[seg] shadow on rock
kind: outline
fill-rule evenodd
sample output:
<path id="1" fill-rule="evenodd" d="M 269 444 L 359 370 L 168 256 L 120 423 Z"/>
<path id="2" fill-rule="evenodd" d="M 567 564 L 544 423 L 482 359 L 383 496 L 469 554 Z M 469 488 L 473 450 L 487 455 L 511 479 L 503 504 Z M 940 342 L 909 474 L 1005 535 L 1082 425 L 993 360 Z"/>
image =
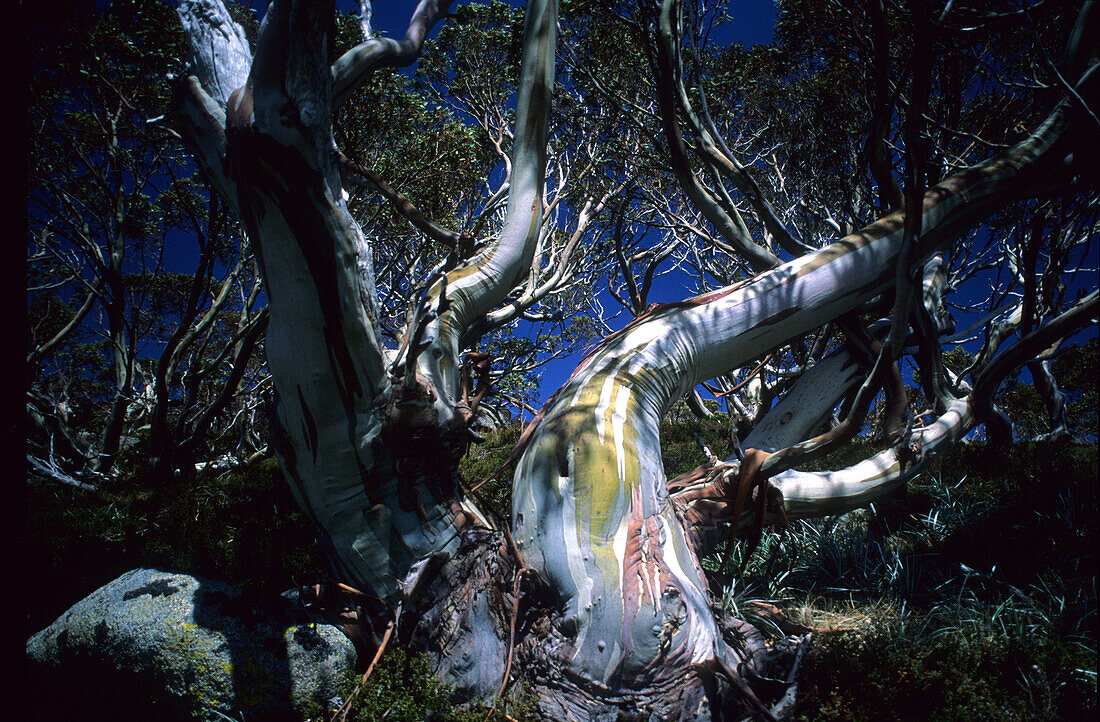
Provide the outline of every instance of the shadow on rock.
<path id="1" fill-rule="evenodd" d="M 91 594 L 26 642 L 33 688 L 29 691 L 40 719 L 90 719 L 99 710 L 114 719 L 208 720 L 241 719 L 256 721 L 319 719 L 347 670 L 354 668 L 356 656 L 351 643 L 337 628 L 316 621 L 291 600 L 278 596 L 249 593 L 225 583 L 154 569 L 132 570 Z"/>

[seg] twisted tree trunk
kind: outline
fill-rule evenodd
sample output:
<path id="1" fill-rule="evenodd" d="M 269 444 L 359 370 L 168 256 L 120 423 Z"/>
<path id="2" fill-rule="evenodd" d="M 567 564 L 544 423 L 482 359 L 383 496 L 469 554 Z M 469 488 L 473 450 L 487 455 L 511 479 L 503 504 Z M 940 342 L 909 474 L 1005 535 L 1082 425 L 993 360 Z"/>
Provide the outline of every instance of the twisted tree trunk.
<path id="1" fill-rule="evenodd" d="M 671 715 L 715 683 L 706 676 L 753 662 L 742 644 L 731 644 L 714 613 L 698 558 L 713 550 L 692 545 L 693 527 L 748 523 L 731 501 L 739 492 L 736 472 L 670 496 L 660 456 L 659 423 L 668 406 L 700 382 L 747 363 L 788 340 L 856 308 L 890 287 L 903 245 L 904 216 L 900 211 L 828 247 L 736 285 L 689 301 L 656 307 L 605 342 L 583 362 L 570 381 L 557 392 L 520 461 L 514 479 L 514 536 L 523 559 L 559 593 L 564 610 L 555 623 L 571 644 L 562 652 L 569 658 L 571 693 L 602 702 L 606 690 L 632 690 L 640 696 L 632 701 Z M 1046 163 L 1057 154 L 1066 123 L 1062 108 L 1026 141 L 997 158 L 933 187 L 924 198 L 922 254 L 929 255 L 977 221 L 1041 183 Z M 835 475 L 788 472 L 774 478 L 772 503 L 790 518 L 830 515 L 866 505 L 897 487 L 966 432 L 973 417 L 970 400 L 962 399 L 912 440 L 921 463 L 905 460 L 896 448 Z M 848 388 L 848 384 L 822 385 L 816 375 L 806 375 L 801 386 L 816 385 L 818 403 L 801 402 L 799 411 L 778 405 L 769 416 L 799 415 L 778 440 L 786 446 L 799 441 Z M 763 432 L 746 443 L 775 451 L 778 445 Z M 576 711 L 564 701 L 561 710 Z"/>
<path id="2" fill-rule="evenodd" d="M 377 332 L 370 246 L 344 203 L 331 129 L 331 110 L 373 66 L 412 62 L 428 28 L 445 12 L 448 2 L 421 1 L 404 41 L 370 39 L 330 66 L 333 1 L 275 0 L 264 19 L 254 58 L 220 0 L 184 0 L 180 12 L 197 55 L 195 73 L 178 81 L 177 124 L 209 178 L 238 213 L 259 253 L 271 311 L 266 349 L 279 400 L 273 442 L 297 500 L 316 525 L 338 578 L 362 591 L 378 626 L 395 623 L 399 640 L 429 650 L 438 672 L 470 697 L 492 698 L 510 671 L 538 695 L 540 713 L 555 719 L 604 719 L 635 711 L 663 719 L 720 718 L 727 705 L 763 708 L 757 694 L 776 671 L 758 632 L 716 610 L 698 561 L 724 526 L 740 527 L 776 517 L 816 516 L 856 507 L 892 490 L 968 430 L 975 406 L 968 397 L 951 402 L 940 419 L 872 460 L 830 475 L 780 471 L 785 460 L 807 451 L 798 444 L 856 382 L 851 363 L 840 357 L 803 376 L 789 403 L 776 406 L 750 441 L 744 467 L 736 460 L 713 464 L 671 494 L 661 464 L 659 422 L 671 403 L 702 381 L 739 366 L 874 299 L 894 284 L 899 262 L 932 254 L 1005 204 L 1038 191 L 1071 151 L 1072 107 L 1064 104 L 1029 138 L 993 160 L 940 183 L 925 194 L 917 250 L 906 248 L 904 213 L 899 211 L 834 244 L 735 285 L 685 302 L 655 306 L 593 351 L 551 401 L 526 446 L 514 477 L 513 534 L 495 530 L 457 489 L 455 467 L 465 448 L 473 410 L 462 382 L 462 352 L 476 341 L 481 321 L 527 275 L 539 234 L 546 161 L 547 116 L 553 80 L 557 6 L 553 0 L 528 4 L 507 221 L 497 239 L 478 255 L 428 279 L 397 354 L 386 354 Z"/>

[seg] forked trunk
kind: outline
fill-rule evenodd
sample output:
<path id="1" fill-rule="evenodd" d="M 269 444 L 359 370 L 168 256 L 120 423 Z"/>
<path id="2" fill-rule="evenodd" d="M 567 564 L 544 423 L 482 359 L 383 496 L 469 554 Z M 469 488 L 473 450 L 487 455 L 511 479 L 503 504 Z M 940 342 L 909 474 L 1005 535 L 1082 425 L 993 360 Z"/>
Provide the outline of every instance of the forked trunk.
<path id="1" fill-rule="evenodd" d="M 469 697 L 491 699 L 511 676 L 537 695 L 540 714 L 553 719 L 614 719 L 635 714 L 661 719 L 712 719 L 746 708 L 766 712 L 759 698 L 783 689 L 783 661 L 769 654 L 758 631 L 716 609 L 699 562 L 721 525 L 739 527 L 777 515 L 810 516 L 854 508 L 894 489 L 967 430 L 974 412 L 969 398 L 950 403 L 941 419 L 917 433 L 916 458 L 897 448 L 833 477 L 779 472 L 778 464 L 855 383 L 840 360 L 833 382 L 818 384 L 800 408 L 775 407 L 795 419 L 766 417 L 746 456 L 753 464 L 720 463 L 671 495 L 661 462 L 659 423 L 671 404 L 701 381 L 728 371 L 855 309 L 892 286 L 905 245 L 904 215 L 898 212 L 837 243 L 707 296 L 653 308 L 596 348 L 553 398 L 525 447 L 514 478 L 513 534 L 489 528 L 473 504 L 460 498 L 454 476 L 473 410 L 462 384 L 461 353 L 475 341 L 479 321 L 506 297 L 530 267 L 541 224 L 548 109 L 553 85 L 556 2 L 528 4 L 507 221 L 495 241 L 478 255 L 427 280 L 400 348 L 387 355 L 377 333 L 370 248 L 343 200 L 330 132 L 332 107 L 372 66 L 410 61 L 446 3 L 421 2 L 405 41 L 370 39 L 329 67 L 333 2 L 276 0 L 265 15 L 254 58 L 220 0 L 189 0 L 181 10 L 196 52 L 196 75 L 179 82 L 178 124 L 210 179 L 237 210 L 259 254 L 271 312 L 266 349 L 279 400 L 274 443 L 296 498 L 317 526 L 339 580 L 361 590 L 378 629 L 393 621 L 396 641 L 429 651 L 437 672 Z M 1069 106 L 1060 107 L 1032 136 L 997 158 L 943 182 L 925 194 L 918 257 L 926 257 L 1007 203 L 1034 193 L 1063 158 Z"/>

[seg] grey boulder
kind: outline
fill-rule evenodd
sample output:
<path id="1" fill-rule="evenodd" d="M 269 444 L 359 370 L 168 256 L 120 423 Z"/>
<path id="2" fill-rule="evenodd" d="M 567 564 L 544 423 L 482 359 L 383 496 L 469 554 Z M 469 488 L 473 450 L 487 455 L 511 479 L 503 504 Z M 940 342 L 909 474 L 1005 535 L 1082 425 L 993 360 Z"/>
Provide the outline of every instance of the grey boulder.
<path id="1" fill-rule="evenodd" d="M 86 719 L 92 710 L 107 711 L 112 719 L 289 720 L 320 719 L 338 693 L 339 685 L 357 661 L 352 644 L 336 627 L 315 621 L 287 597 L 253 595 L 229 584 L 155 569 L 137 569 L 125 574 L 92 593 L 27 641 L 32 696 L 43 718 Z"/>

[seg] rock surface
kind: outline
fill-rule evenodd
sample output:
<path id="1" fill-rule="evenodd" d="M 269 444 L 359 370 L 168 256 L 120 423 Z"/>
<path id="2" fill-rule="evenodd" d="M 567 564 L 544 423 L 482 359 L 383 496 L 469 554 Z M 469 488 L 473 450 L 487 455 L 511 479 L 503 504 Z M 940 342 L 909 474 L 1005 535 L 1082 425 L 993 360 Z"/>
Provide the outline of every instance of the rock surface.
<path id="1" fill-rule="evenodd" d="M 28 641 L 25 649 L 31 662 L 32 697 L 43 718 L 89 719 L 93 710 L 111 710 L 111 719 L 202 719 L 287 720 L 320 719 L 347 671 L 355 666 L 356 656 L 352 644 L 337 628 L 315 621 L 286 597 L 253 595 L 225 583 L 154 569 L 137 569 L 125 574 L 89 595 Z"/>

